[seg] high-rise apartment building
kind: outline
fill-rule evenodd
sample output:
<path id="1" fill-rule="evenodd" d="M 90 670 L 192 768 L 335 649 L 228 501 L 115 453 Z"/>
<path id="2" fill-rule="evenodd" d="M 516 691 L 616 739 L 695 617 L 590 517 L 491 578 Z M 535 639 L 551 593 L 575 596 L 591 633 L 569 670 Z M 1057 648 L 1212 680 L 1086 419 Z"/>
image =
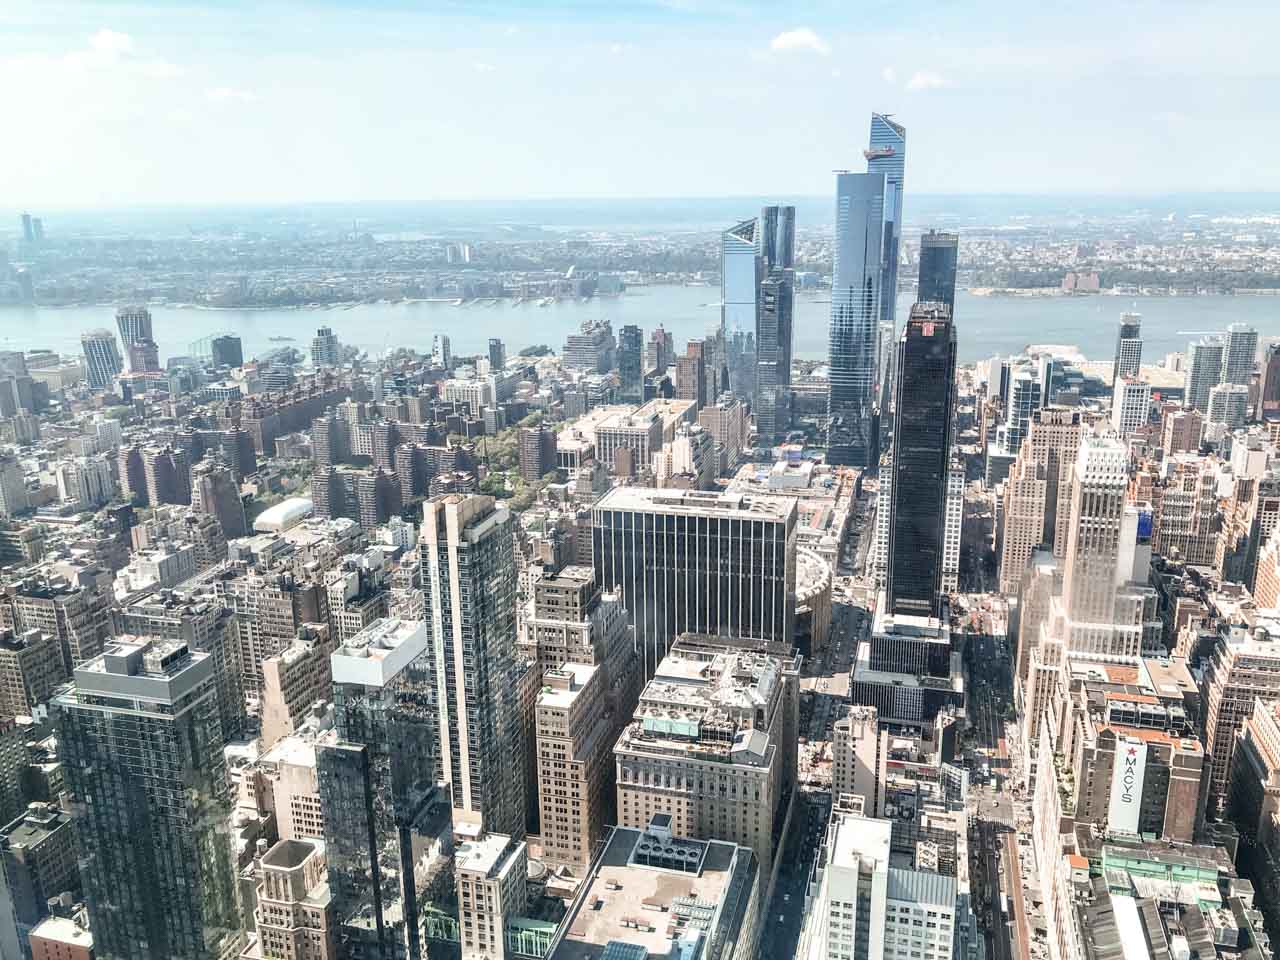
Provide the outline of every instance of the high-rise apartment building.
<path id="1" fill-rule="evenodd" d="M 530 483 L 537 482 L 547 473 L 555 470 L 557 461 L 556 454 L 556 433 L 548 427 L 542 424 L 529 427 L 520 427 L 518 438 L 518 464 L 521 478 Z"/>
<path id="2" fill-rule="evenodd" d="M 611 324 L 608 320 L 592 321 L 588 320 L 583 322 L 578 333 L 569 334 L 566 338 L 562 358 L 562 365 L 567 368 L 580 370 L 590 373 L 606 373 L 614 367 L 616 344 Z"/>
<path id="3" fill-rule="evenodd" d="M 109 330 L 101 328 L 82 333 L 81 340 L 86 366 L 86 377 L 91 390 L 100 390 L 109 388 L 123 369 L 123 362 L 117 346 L 116 335 Z"/>
<path id="4" fill-rule="evenodd" d="M 917 302 L 943 302 L 954 312 L 958 254 L 958 235 L 931 230 L 922 235 L 920 248 Z"/>
<path id="5" fill-rule="evenodd" d="M 433 334 L 431 357 L 434 364 L 450 371 L 453 366 L 453 358 L 450 339 L 446 334 Z"/>
<path id="6" fill-rule="evenodd" d="M 213 337 L 210 341 L 210 362 L 215 367 L 228 367 L 235 368 L 243 365 L 243 351 L 241 338 L 233 334 L 226 334 Z"/>
<path id="7" fill-rule="evenodd" d="M 1118 384 L 1123 377 L 1139 378 L 1140 374 L 1142 348 L 1143 342 L 1141 338 L 1141 315 L 1137 313 L 1128 312 L 1120 314 L 1113 368 L 1112 385 Z"/>
<path id="8" fill-rule="evenodd" d="M 134 373 L 159 371 L 158 349 L 153 333 L 152 317 L 146 307 L 136 306 L 120 307 L 116 314 L 117 324 L 126 357 L 129 363 L 129 370 Z"/>
<path id="9" fill-rule="evenodd" d="M 324 823 L 325 856 L 342 954 L 362 958 L 421 958 L 419 922 L 426 891 L 418 891 L 415 864 L 421 847 L 431 840 L 422 833 L 436 798 L 436 774 L 439 750 L 437 712 L 433 705 L 435 676 L 430 631 L 426 623 L 382 619 L 338 648 L 331 657 L 335 730 L 316 746 L 316 764 Z"/>
<path id="10" fill-rule="evenodd" d="M 438 738 L 443 778 L 450 790 L 455 827 L 461 823 L 480 831 L 523 837 L 525 818 L 524 748 L 517 687 L 520 665 L 516 656 L 516 577 L 510 512 L 486 496 L 452 494 L 426 501 L 419 551 L 435 678 Z"/>
<path id="11" fill-rule="evenodd" d="M 1201 412 L 1194 409 L 1166 409 L 1162 419 L 1160 448 L 1166 457 L 1183 452 L 1198 452 L 1200 445 L 1204 418 Z"/>
<path id="12" fill-rule="evenodd" d="M 795 225 L 795 206 L 770 205 L 763 207 L 759 223 L 758 241 L 758 252 L 762 259 L 766 273 L 776 270 L 794 269 Z"/>
<path id="13" fill-rule="evenodd" d="M 235 889 L 236 865 L 227 828 L 231 811 L 223 752 L 225 739 L 219 718 L 216 676 L 212 659 L 177 640 L 134 642 L 123 638 L 75 670 L 74 683 L 53 699 L 70 803 L 77 819 L 81 869 L 97 955 L 124 960 L 153 960 L 158 956 L 213 960 L 236 954 L 243 939 Z"/>
<path id="14" fill-rule="evenodd" d="M 216 460 L 207 460 L 196 465 L 192 472 L 191 505 L 196 512 L 207 514 L 217 519 L 227 540 L 250 535 L 239 487 L 229 470 Z"/>
<path id="15" fill-rule="evenodd" d="M 147 503 L 152 506 L 168 503 L 173 504 L 190 504 L 192 490 L 188 456 L 184 450 L 165 445 L 144 447 L 141 452 L 144 481 L 147 493 Z"/>
<path id="16" fill-rule="evenodd" d="M 886 595 L 890 613 L 938 617 L 942 577 L 955 387 L 956 334 L 948 306 L 940 303 L 914 304 L 899 343 L 897 390 L 893 445 L 893 474 Z"/>
<path id="17" fill-rule="evenodd" d="M 636 630 L 636 641 L 649 677 L 674 637 L 681 633 L 721 633 L 788 644 L 793 643 L 797 506 L 791 499 L 744 496 L 740 494 L 614 487 L 592 507 L 593 560 L 597 579 L 605 589 L 619 589 Z"/>
<path id="18" fill-rule="evenodd" d="M 1152 549 L 1156 554 L 1196 565 L 1212 565 L 1216 554 L 1219 519 L 1217 482 L 1218 474 L 1215 462 L 1193 455 L 1166 456 L 1150 485 L 1149 498 L 1153 512 Z M 1141 482 L 1155 468 L 1144 468 L 1138 472 L 1137 482 Z"/>
<path id="19" fill-rule="evenodd" d="M 1113 429 L 1125 439 L 1148 424 L 1150 418 L 1151 398 L 1151 384 L 1137 380 L 1133 375 L 1121 374 L 1114 384 L 1111 414 L 1111 424 Z"/>
<path id="20" fill-rule="evenodd" d="M 1231 430 L 1244 426 L 1249 417 L 1249 387 L 1242 384 L 1224 382 L 1211 388 L 1209 392 L 1208 404 L 1205 420 L 1205 425 L 1220 424 Z"/>
<path id="21" fill-rule="evenodd" d="M 56 636 L 61 650 L 66 673 L 101 654 L 105 643 L 112 635 L 111 607 L 113 599 L 109 592 L 95 584 L 71 583 L 62 578 L 41 579 L 33 577 L 11 584 L 0 596 L 0 624 L 10 625 L 17 633 L 34 630 Z"/>
<path id="22" fill-rule="evenodd" d="M 1209 390 L 1222 381 L 1226 346 L 1222 338 L 1214 336 L 1202 338 L 1189 344 L 1187 350 L 1184 377 L 1184 404 L 1202 413 L 1208 413 Z"/>
<path id="23" fill-rule="evenodd" d="M 1256 366 L 1258 346 L 1258 334 L 1256 329 L 1245 323 L 1236 322 L 1229 325 L 1225 335 L 1225 344 L 1222 359 L 1221 383 L 1248 385 Z"/>
<path id="24" fill-rule="evenodd" d="M 965 478 L 965 468 L 962 461 L 956 459 L 951 462 L 947 475 L 947 488 L 945 508 L 942 562 L 942 594 L 947 595 L 959 591 L 960 556 L 963 537 L 963 525 Z"/>
<path id="25" fill-rule="evenodd" d="M 886 213 L 888 185 L 883 171 L 837 174 L 836 205 L 836 234 L 829 337 L 829 378 L 827 460 L 836 465 L 873 466 L 879 460 L 879 443 L 875 401 L 885 237 L 891 229 Z"/>
<path id="26" fill-rule="evenodd" d="M 641 402 L 643 394 L 644 355 L 644 335 L 640 326 L 628 324 L 619 330 L 617 353 L 617 363 L 621 385 L 621 399 L 630 402 Z"/>
<path id="27" fill-rule="evenodd" d="M 678 399 L 692 401 L 696 410 L 700 410 L 708 402 L 708 376 L 702 342 L 690 341 L 687 346 L 686 355 L 676 358 L 676 395 Z"/>
<path id="28" fill-rule="evenodd" d="M 116 479 L 112 464 L 107 458 L 82 456 L 59 462 L 55 470 L 60 500 L 67 504 L 79 505 L 83 508 L 93 508 L 105 505 L 116 495 Z"/>
<path id="29" fill-rule="evenodd" d="M 37 706 L 45 703 L 54 691 L 68 676 L 56 634 L 33 629 L 18 631 L 0 629 L 0 717 L 33 716 Z"/>
<path id="30" fill-rule="evenodd" d="M 1280 420 L 1280 343 L 1271 343 L 1266 349 L 1261 371 L 1258 418 L 1269 422 Z"/>
<path id="31" fill-rule="evenodd" d="M 786 658 L 730 646 L 685 650 L 678 640 L 645 687 L 633 718 L 615 746 L 619 826 L 640 828 L 657 815 L 669 815 L 673 832 L 699 839 L 728 840 L 753 849 L 766 875 L 773 865 L 774 822 L 786 807 L 785 791 L 794 774 L 785 769 L 796 757 L 785 738 L 790 730 L 789 713 L 795 709 L 794 687 L 798 682 L 799 658 Z"/>
<path id="32" fill-rule="evenodd" d="M 490 338 L 488 342 L 488 358 L 490 366 L 490 372 L 495 373 L 499 373 L 504 370 L 506 363 L 506 349 L 502 340 L 498 338 Z"/>
<path id="33" fill-rule="evenodd" d="M 341 365 L 341 347 L 336 336 L 330 327 L 320 327 L 312 341 L 311 353 L 312 357 L 312 365 L 318 369 L 326 367 L 337 367 Z"/>

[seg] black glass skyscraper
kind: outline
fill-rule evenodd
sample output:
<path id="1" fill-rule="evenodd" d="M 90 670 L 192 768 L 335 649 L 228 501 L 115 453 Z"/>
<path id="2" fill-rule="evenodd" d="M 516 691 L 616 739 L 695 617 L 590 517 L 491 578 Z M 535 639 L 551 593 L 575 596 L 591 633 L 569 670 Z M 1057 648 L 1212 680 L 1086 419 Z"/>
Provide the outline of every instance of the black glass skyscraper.
<path id="1" fill-rule="evenodd" d="M 957 234 L 945 233 L 931 230 L 921 237 L 917 302 L 923 303 L 938 302 L 945 303 L 954 315 L 954 308 L 958 252 L 958 238 Z"/>
<path id="2" fill-rule="evenodd" d="M 949 307 L 942 303 L 915 303 L 899 342 L 895 424 L 893 442 L 893 471 L 886 595 L 888 612 L 895 615 L 937 616 L 942 579 L 945 518 L 956 358 L 956 337 Z"/>
<path id="3" fill-rule="evenodd" d="M 623 399 L 630 401 L 638 400 L 642 397 L 643 375 L 643 355 L 644 341 L 643 332 L 638 325 L 625 325 L 620 330 L 616 355 L 621 384 Z"/>
<path id="4" fill-rule="evenodd" d="M 792 269 L 794 264 L 795 207 L 771 205 L 763 208 L 761 217 L 760 234 L 760 254 L 763 258 L 765 274 L 775 269 Z"/>
<path id="5" fill-rule="evenodd" d="M 789 427 L 789 392 L 793 344 L 795 208 L 791 206 L 765 206 L 762 211 L 757 235 L 761 277 L 756 298 L 756 364 L 754 389 L 757 429 L 763 443 L 767 443 Z"/>

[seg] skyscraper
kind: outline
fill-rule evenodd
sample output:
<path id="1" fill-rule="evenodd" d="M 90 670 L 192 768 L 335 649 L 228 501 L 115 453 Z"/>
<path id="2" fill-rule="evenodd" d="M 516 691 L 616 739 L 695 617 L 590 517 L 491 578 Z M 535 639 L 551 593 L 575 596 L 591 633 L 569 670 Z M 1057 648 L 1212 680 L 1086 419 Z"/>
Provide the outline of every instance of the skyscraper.
<path id="1" fill-rule="evenodd" d="M 413 863 L 432 838 L 423 835 L 435 797 L 437 732 L 429 626 L 421 622 L 387 619 L 375 621 L 336 650 L 331 657 L 334 706 L 334 735 L 316 747 L 316 767 L 324 824 L 329 884 L 346 956 L 383 960 L 420 958 L 419 916 L 422 905 Z"/>
<path id="2" fill-rule="evenodd" d="M 517 690 L 519 664 L 516 657 L 516 582 L 510 512 L 488 496 L 450 494 L 426 501 L 419 550 L 435 680 L 435 705 L 439 712 L 438 742 L 443 778 L 451 792 L 455 830 L 460 823 L 478 831 L 523 837 L 525 820 L 524 756 Z"/>
<path id="3" fill-rule="evenodd" d="M 504 369 L 506 361 L 506 349 L 502 340 L 498 338 L 490 338 L 488 342 L 488 357 L 490 365 L 490 371 L 493 373 L 499 373 Z"/>
<path id="4" fill-rule="evenodd" d="M 1122 373 L 1114 384 L 1111 417 L 1112 427 L 1126 440 L 1131 434 L 1147 425 L 1149 421 L 1151 404 L 1151 384 L 1140 381 L 1131 375 Z"/>
<path id="5" fill-rule="evenodd" d="M 836 233 L 829 339 L 828 462 L 836 465 L 873 466 L 878 462 L 879 454 L 874 404 L 879 322 L 881 314 L 881 265 L 886 227 L 886 177 L 882 172 L 837 174 Z"/>
<path id="6" fill-rule="evenodd" d="M 895 428 L 893 440 L 893 475 L 886 595 L 889 613 L 939 617 L 939 597 L 941 593 L 956 359 L 956 335 L 949 308 L 944 303 L 918 303 L 913 306 L 899 343 Z"/>
<path id="7" fill-rule="evenodd" d="M 83 352 L 86 363 L 86 376 L 90 389 L 97 390 L 109 388 L 123 368 L 122 359 L 118 349 L 115 334 L 103 327 L 82 334 L 81 339 Z"/>
<path id="8" fill-rule="evenodd" d="M 1262 367 L 1258 415 L 1260 419 L 1269 421 L 1280 420 L 1280 343 L 1272 343 L 1267 347 Z"/>
<path id="9" fill-rule="evenodd" d="M 621 383 L 622 399 L 631 402 L 641 402 L 643 393 L 643 365 L 644 337 L 642 329 L 636 325 L 624 325 L 619 332 L 616 356 Z"/>
<path id="10" fill-rule="evenodd" d="M 315 368 L 340 366 L 341 361 L 341 349 L 337 338 L 330 327 L 321 327 L 317 331 L 312 343 L 312 363 Z"/>
<path id="11" fill-rule="evenodd" d="M 1184 381 L 1184 404 L 1202 413 L 1208 413 L 1209 390 L 1221 382 L 1224 367 L 1225 343 L 1221 337 L 1206 337 L 1188 344 Z"/>
<path id="12" fill-rule="evenodd" d="M 1143 342 L 1141 338 L 1141 314 L 1127 312 L 1121 314 L 1118 329 L 1112 380 L 1113 388 L 1123 376 L 1138 377 L 1140 373 L 1141 356 Z"/>
<path id="13" fill-rule="evenodd" d="M 236 954 L 243 937 L 235 890 L 236 869 L 229 829 L 231 811 L 223 753 L 225 739 L 220 720 L 213 657 L 191 652 L 182 640 L 131 642 L 123 639 L 75 670 L 75 682 L 53 698 L 64 771 L 78 825 L 81 864 L 97 956 L 122 960 L 155 960 L 162 957 L 212 960 Z"/>
<path id="14" fill-rule="evenodd" d="M 433 338 L 432 353 L 432 359 L 435 364 L 443 367 L 447 370 L 452 368 L 452 361 L 451 342 L 449 336 L 442 334 L 435 334 Z"/>
<path id="15" fill-rule="evenodd" d="M 729 333 L 755 329 L 757 288 L 762 275 L 762 259 L 758 253 L 760 222 L 754 218 L 740 222 L 721 234 L 721 329 Z"/>
<path id="16" fill-rule="evenodd" d="M 249 530 L 239 488 L 229 469 L 216 459 L 209 459 L 198 464 L 192 470 L 191 504 L 195 511 L 216 517 L 227 540 L 248 536 Z"/>
<path id="17" fill-rule="evenodd" d="M 895 331 L 898 270 L 902 219 L 905 166 L 906 129 L 886 115 L 873 113 L 870 126 L 869 147 L 864 152 L 869 174 L 883 173 L 885 180 L 883 211 L 884 238 L 882 251 L 880 321 Z"/>
<path id="18" fill-rule="evenodd" d="M 1228 328 L 1225 339 L 1225 348 L 1223 353 L 1221 383 L 1248 385 L 1256 364 L 1258 333 L 1252 326 L 1244 323 L 1232 323 Z"/>
<path id="19" fill-rule="evenodd" d="M 760 283 L 756 335 L 755 405 L 757 430 L 763 444 L 767 444 L 789 426 L 789 391 L 792 353 L 794 288 L 792 270 L 774 270 Z"/>
<path id="20" fill-rule="evenodd" d="M 158 348 L 154 339 L 151 315 L 145 307 L 137 306 L 120 307 L 116 314 L 117 324 L 130 371 L 135 373 L 159 370 Z"/>
<path id="21" fill-rule="evenodd" d="M 224 366 L 233 367 L 239 367 L 243 365 L 243 352 L 241 338 L 230 333 L 210 339 L 210 357 L 212 364 L 216 367 Z"/>
<path id="22" fill-rule="evenodd" d="M 746 497 L 738 494 L 614 487 L 592 507 L 593 560 L 597 579 L 605 589 L 619 589 L 636 631 L 636 640 L 649 679 L 672 639 L 681 633 L 727 633 L 740 637 L 792 643 L 794 624 L 797 509 L 791 500 Z"/>
<path id="23" fill-rule="evenodd" d="M 954 312 L 954 308 L 958 254 L 958 235 L 931 230 L 921 236 L 917 302 L 943 302 Z"/>
<path id="24" fill-rule="evenodd" d="M 794 265 L 795 223 L 795 206 L 770 205 L 763 208 L 760 220 L 758 249 L 763 260 L 765 273 L 777 269 L 792 269 Z"/>
<path id="25" fill-rule="evenodd" d="M 29 213 L 23 212 L 20 217 L 24 242 L 30 244 L 35 240 L 32 218 Z"/>

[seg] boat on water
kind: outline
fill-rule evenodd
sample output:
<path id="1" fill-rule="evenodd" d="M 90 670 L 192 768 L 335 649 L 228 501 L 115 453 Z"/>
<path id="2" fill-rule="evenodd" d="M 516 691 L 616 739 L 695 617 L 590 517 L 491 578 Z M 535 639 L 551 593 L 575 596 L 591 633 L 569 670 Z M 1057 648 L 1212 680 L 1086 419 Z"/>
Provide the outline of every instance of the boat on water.
<path id="1" fill-rule="evenodd" d="M 546 297 L 539 301 L 539 306 L 544 307 L 548 306 L 554 302 L 555 297 Z"/>
<path id="2" fill-rule="evenodd" d="M 269 342 L 277 342 L 281 343 L 286 342 L 294 342 L 297 338 L 290 336 L 272 336 L 268 338 Z"/>

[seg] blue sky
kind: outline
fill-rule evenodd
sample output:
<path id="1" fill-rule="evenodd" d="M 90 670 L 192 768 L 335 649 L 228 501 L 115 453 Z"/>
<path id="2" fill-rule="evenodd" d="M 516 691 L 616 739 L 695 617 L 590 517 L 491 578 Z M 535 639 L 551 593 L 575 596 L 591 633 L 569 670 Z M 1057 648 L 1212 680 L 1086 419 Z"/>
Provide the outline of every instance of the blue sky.
<path id="1" fill-rule="evenodd" d="M 663 2 L 321 2 L 132 3 L 7 0 L 0 4 L 0 90 L 4 90 L 6 145 L 0 152 L 0 195 L 24 206 L 124 206 L 142 203 L 268 203 L 324 200 L 386 202 L 483 197 L 609 197 L 827 194 L 833 167 L 859 167 L 871 109 L 894 113 L 908 128 L 907 189 L 919 192 L 1145 192 L 1280 190 L 1275 96 L 1280 87 L 1280 10 L 1264 4 L 1084 0 L 1073 4 L 902 2 L 897 3 L 670 0 Z"/>

